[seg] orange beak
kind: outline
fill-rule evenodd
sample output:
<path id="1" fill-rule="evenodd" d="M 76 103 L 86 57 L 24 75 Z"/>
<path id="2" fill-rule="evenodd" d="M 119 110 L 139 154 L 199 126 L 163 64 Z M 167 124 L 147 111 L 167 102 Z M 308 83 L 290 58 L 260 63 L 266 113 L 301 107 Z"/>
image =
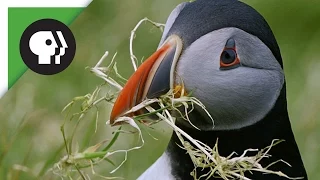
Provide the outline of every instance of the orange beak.
<path id="1" fill-rule="evenodd" d="M 126 113 L 133 107 L 137 105 L 147 98 L 155 98 L 160 96 L 166 93 L 173 88 L 175 79 L 174 75 L 175 67 L 181 52 L 182 47 L 182 43 L 179 37 L 173 35 L 165 42 L 161 48 L 160 48 L 143 63 L 139 67 L 135 73 L 131 76 L 120 93 L 117 99 L 114 104 L 111 114 L 110 119 L 110 124 L 113 125 L 116 119 L 121 116 L 130 116 L 130 117 L 141 114 L 142 112 L 137 112 L 129 114 Z"/>

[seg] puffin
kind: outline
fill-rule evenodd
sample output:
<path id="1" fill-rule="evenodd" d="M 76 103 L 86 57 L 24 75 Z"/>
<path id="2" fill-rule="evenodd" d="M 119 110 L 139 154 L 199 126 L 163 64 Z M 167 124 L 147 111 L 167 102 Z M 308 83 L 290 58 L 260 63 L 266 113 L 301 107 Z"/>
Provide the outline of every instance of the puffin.
<path id="1" fill-rule="evenodd" d="M 144 100 L 159 97 L 183 83 L 185 90 L 202 102 L 214 120 L 214 124 L 202 108 L 195 106 L 193 111 L 188 115 L 193 126 L 182 118 L 177 116 L 175 124 L 192 137 L 213 148 L 218 138 L 218 148 L 220 155 L 226 157 L 234 152 L 240 155 L 248 148 L 262 149 L 269 146 L 274 139 L 284 140 L 269 151 L 271 157 L 265 158 L 260 163 L 265 167 L 276 161 L 282 160 L 288 163 L 276 163 L 268 169 L 275 171 L 280 171 L 289 176 L 295 178 L 308 179 L 307 175 L 291 126 L 287 109 L 285 77 L 280 49 L 271 28 L 261 14 L 249 5 L 237 0 L 195 0 L 197 1 L 180 3 L 171 13 L 168 18 L 157 50 L 147 59 L 140 66 L 129 79 L 115 101 L 110 117 L 111 122 L 123 115 L 136 116 L 144 111 L 128 114 L 124 114 L 130 109 Z M 190 180 L 194 178 L 189 174 L 194 170 L 194 165 L 189 155 L 181 147 L 181 143 L 177 135 L 173 133 L 166 150 L 138 179 L 143 180 Z M 277 175 L 251 171 L 244 174 L 247 178 L 255 180 L 282 180 L 287 179 Z M 196 174 L 200 176 L 207 172 L 199 167 Z"/>

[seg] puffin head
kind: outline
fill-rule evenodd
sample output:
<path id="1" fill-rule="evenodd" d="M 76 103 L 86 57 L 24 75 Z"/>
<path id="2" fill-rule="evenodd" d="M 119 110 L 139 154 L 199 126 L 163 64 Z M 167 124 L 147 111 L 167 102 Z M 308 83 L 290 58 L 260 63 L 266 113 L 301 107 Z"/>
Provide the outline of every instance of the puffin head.
<path id="1" fill-rule="evenodd" d="M 198 0 L 193 2 L 182 3 L 175 8 L 169 17 L 157 51 L 144 62 L 130 78 L 119 95 L 114 105 L 111 115 L 111 122 L 145 99 L 158 97 L 166 93 L 170 90 L 183 83 L 185 89 L 204 104 L 214 120 L 214 126 L 211 120 L 199 106 L 191 114 L 191 122 L 203 131 L 220 130 L 231 130 L 238 129 L 252 125 L 263 119 L 275 105 L 280 95 L 285 83 L 284 75 L 279 47 L 271 30 L 264 18 L 255 10 L 249 6 L 237 0 Z M 178 119 L 177 123 L 186 126 L 191 126 L 188 122 Z"/>

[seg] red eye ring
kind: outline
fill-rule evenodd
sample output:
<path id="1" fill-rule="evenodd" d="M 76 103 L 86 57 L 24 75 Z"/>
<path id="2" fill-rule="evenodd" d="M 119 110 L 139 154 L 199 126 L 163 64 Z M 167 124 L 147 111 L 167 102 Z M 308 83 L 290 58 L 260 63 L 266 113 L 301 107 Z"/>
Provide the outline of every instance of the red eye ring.
<path id="1" fill-rule="evenodd" d="M 237 65 L 241 64 L 240 63 L 240 61 L 235 50 L 231 49 L 226 49 L 221 53 L 220 62 L 220 67 L 225 68 L 231 67 Z"/>

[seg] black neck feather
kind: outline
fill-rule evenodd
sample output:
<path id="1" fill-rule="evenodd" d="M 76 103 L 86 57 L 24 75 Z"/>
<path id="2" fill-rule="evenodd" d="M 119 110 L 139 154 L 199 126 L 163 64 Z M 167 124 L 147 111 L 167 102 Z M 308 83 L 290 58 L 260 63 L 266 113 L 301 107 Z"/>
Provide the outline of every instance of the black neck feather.
<path id="1" fill-rule="evenodd" d="M 307 180 L 307 176 L 292 130 L 287 111 L 287 105 L 286 100 L 285 89 L 284 87 L 274 107 L 264 119 L 254 125 L 237 130 L 223 131 L 200 131 L 182 126 L 179 127 L 181 128 L 194 138 L 202 141 L 211 147 L 215 145 L 217 138 L 219 138 L 218 146 L 220 155 L 227 156 L 234 152 L 238 154 L 242 154 L 244 150 L 251 148 L 257 149 L 262 149 L 270 145 L 274 139 L 280 139 L 285 141 L 273 147 L 270 152 L 272 157 L 261 161 L 262 165 L 266 166 L 273 162 L 281 159 L 289 163 L 292 167 L 280 162 L 269 168 L 272 170 L 277 171 L 281 171 L 291 177 L 303 177 Z M 193 164 L 187 152 L 176 145 L 181 143 L 174 133 L 167 148 L 167 152 L 171 158 L 172 174 L 178 179 L 186 180 L 191 179 L 190 173 L 194 168 Z M 276 175 L 268 175 L 260 173 L 252 173 L 254 174 L 247 173 L 246 176 L 255 180 L 281 180 L 287 179 Z M 197 172 L 198 175 L 206 172 L 199 169 Z"/>

